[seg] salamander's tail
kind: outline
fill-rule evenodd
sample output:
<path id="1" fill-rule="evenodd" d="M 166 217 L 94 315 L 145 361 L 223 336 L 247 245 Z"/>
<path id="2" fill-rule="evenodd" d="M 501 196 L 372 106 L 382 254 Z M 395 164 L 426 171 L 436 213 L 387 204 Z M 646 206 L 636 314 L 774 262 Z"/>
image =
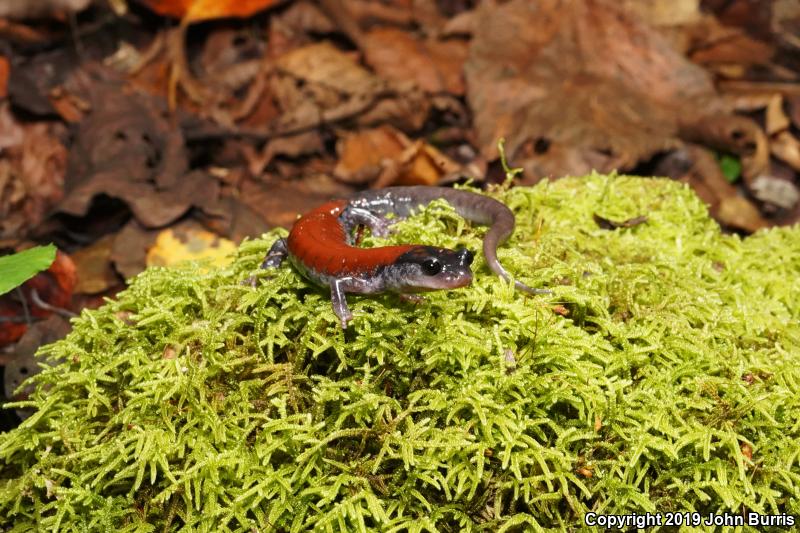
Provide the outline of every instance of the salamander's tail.
<path id="1" fill-rule="evenodd" d="M 533 288 L 519 281 L 514 279 L 502 265 L 496 256 L 496 240 L 495 236 L 487 234 L 484 241 L 484 255 L 488 265 L 492 271 L 500 277 L 509 282 L 513 282 L 516 289 L 520 290 L 529 294 L 536 295 L 541 295 L 552 294 L 552 291 L 548 289 L 541 289 Z M 490 233 L 494 228 L 489 230 Z"/>

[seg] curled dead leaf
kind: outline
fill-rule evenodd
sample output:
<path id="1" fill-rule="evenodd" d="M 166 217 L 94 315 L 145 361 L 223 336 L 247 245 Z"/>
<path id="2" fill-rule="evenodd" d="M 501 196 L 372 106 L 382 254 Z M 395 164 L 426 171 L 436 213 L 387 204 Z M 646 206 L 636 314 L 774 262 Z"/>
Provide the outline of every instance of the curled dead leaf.
<path id="1" fill-rule="evenodd" d="M 768 225 L 762 218 L 760 212 L 753 204 L 743 197 L 739 196 L 727 196 L 720 199 L 716 212 L 716 218 L 727 225 L 733 227 L 741 228 L 751 232 L 767 227 Z"/>
<path id="2" fill-rule="evenodd" d="M 752 120 L 745 117 L 729 115 L 715 115 L 701 114 L 692 116 L 685 114 L 681 116 L 680 129 L 680 135 L 682 139 L 739 155 L 742 163 L 742 173 L 746 182 L 765 172 L 769 163 L 769 144 L 766 136 L 762 129 Z"/>
<path id="3" fill-rule="evenodd" d="M 458 171 L 460 166 L 433 147 L 422 141 L 412 141 L 401 132 L 389 126 L 374 128 L 345 135 L 337 147 L 341 157 L 334 170 L 334 176 L 345 182 L 357 184 L 372 183 L 374 187 L 381 187 L 393 184 L 406 185 L 432 185 L 437 183 L 443 178 Z"/>
<path id="4" fill-rule="evenodd" d="M 738 190 L 726 180 L 713 154 L 707 149 L 700 146 L 689 144 L 668 154 L 660 163 L 655 174 L 664 175 L 689 183 L 702 200 L 709 205 L 710 212 L 721 224 L 751 232 L 756 231 L 769 225 L 755 205 L 745 197 L 741 196 Z"/>
<path id="5" fill-rule="evenodd" d="M 337 144 L 339 159 L 333 171 L 333 175 L 343 182 L 355 184 L 363 184 L 375 181 L 383 170 L 384 166 L 384 160 L 399 156 L 410 143 L 409 139 L 405 135 L 390 127 L 380 127 L 375 129 L 363 130 L 344 134 Z"/>
<path id="6" fill-rule="evenodd" d="M 766 114 L 765 131 L 770 136 L 783 131 L 789 127 L 790 121 L 783 108 L 783 97 L 778 94 L 773 94 L 766 108 Z"/>
<path id="7" fill-rule="evenodd" d="M 800 173 L 800 142 L 790 131 L 782 131 L 771 138 L 770 149 L 774 156 L 783 161 Z"/>

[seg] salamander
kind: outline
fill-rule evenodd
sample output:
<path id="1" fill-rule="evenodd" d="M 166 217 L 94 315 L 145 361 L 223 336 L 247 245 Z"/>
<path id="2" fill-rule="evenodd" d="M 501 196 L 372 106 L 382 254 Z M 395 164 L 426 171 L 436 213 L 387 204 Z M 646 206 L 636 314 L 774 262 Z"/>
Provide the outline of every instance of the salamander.
<path id="1" fill-rule="evenodd" d="M 440 187 L 392 187 L 358 193 L 347 200 L 336 200 L 325 203 L 297 220 L 286 238 L 279 239 L 272 245 L 260 267 L 268 269 L 279 267 L 286 258 L 303 275 L 320 286 L 330 288 L 333 308 L 344 330 L 353 317 L 346 301 L 346 293 L 371 294 L 392 291 L 413 299 L 413 293 L 432 290 L 461 288 L 470 284 L 473 276 L 470 266 L 473 260 L 473 253 L 463 248 L 455 250 L 416 244 L 370 248 L 354 247 L 353 229 L 361 225 L 368 227 L 374 236 L 387 236 L 392 222 L 384 217 L 392 212 L 397 219 L 409 216 L 413 210 L 439 199 L 447 201 L 460 216 L 475 223 L 490 226 L 483 240 L 483 253 L 491 270 L 520 290 L 532 294 L 548 294 L 549 290 L 531 288 L 519 281 L 515 281 L 497 259 L 496 250 L 513 232 L 515 225 L 514 215 L 506 205 L 489 197 L 466 191 Z"/>

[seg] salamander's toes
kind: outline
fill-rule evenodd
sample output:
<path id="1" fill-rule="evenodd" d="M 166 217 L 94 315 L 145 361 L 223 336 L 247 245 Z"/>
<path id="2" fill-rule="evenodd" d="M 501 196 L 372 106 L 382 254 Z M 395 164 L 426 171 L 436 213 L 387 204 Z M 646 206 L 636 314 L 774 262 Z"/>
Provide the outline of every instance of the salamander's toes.
<path id="1" fill-rule="evenodd" d="M 416 304 L 420 304 L 425 301 L 425 297 L 417 294 L 400 293 L 399 295 L 400 299 L 406 302 Z"/>
<path id="2" fill-rule="evenodd" d="M 344 331 L 348 328 L 348 323 L 353 319 L 353 315 L 351 313 L 347 313 L 349 314 L 339 317 L 341 321 L 341 326 Z"/>

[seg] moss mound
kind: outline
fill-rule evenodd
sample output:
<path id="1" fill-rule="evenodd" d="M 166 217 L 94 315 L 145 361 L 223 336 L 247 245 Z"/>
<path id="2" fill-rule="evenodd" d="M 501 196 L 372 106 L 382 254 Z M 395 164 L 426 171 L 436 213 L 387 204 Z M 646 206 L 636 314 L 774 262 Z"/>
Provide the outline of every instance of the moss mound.
<path id="1" fill-rule="evenodd" d="M 204 273 L 196 268 L 148 270 L 133 281 L 129 289 L 97 311 L 84 311 L 68 338 L 44 349 L 53 365 L 34 378 L 39 387 L 27 405 L 37 411 L 18 428 L 0 437 L 0 528 L 16 532 L 37 527 L 69 531 L 489 531 L 582 528 L 586 512 L 613 514 L 656 512 L 800 514 L 800 229 L 773 229 L 746 239 L 722 235 L 691 190 L 667 180 L 592 176 L 497 193 L 518 215 L 518 231 L 498 255 L 510 271 L 532 286 L 551 286 L 553 296 L 526 297 L 492 275 L 478 256 L 474 285 L 457 291 L 432 293 L 416 307 L 392 295 L 348 298 L 356 317 L 346 332 L 340 331 L 327 294 L 310 286 L 288 267 L 272 275 L 260 271 L 256 290 L 240 283 L 255 270 L 277 232 L 243 245 L 230 268 Z M 469 226 L 442 201 L 401 224 L 390 240 L 479 249 L 483 228 Z M 646 214 L 646 223 L 616 230 L 599 229 L 593 214 L 619 221 Z"/>

